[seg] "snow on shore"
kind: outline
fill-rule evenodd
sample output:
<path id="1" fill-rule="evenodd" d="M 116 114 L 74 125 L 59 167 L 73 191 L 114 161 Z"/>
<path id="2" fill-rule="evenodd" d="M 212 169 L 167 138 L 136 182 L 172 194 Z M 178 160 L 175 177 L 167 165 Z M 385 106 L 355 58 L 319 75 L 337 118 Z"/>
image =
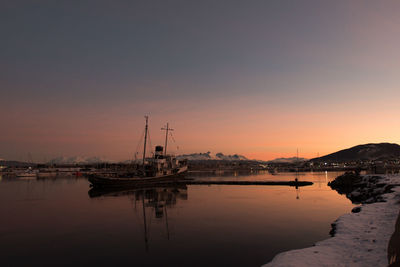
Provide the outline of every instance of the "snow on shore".
<path id="1" fill-rule="evenodd" d="M 383 199 L 387 202 L 379 202 L 371 204 L 362 204 L 360 212 L 347 214 L 340 217 L 336 222 L 335 236 L 326 240 L 316 243 L 315 246 L 303 249 L 289 251 L 278 254 L 272 261 L 263 267 L 282 266 L 384 266 L 388 266 L 387 251 L 389 240 L 395 229 L 395 225 L 400 206 L 399 202 L 400 198 L 400 187 L 393 187 L 394 192 L 383 195 Z M 394 185 L 400 183 L 400 175 L 380 175 L 384 178 L 381 182 Z"/>

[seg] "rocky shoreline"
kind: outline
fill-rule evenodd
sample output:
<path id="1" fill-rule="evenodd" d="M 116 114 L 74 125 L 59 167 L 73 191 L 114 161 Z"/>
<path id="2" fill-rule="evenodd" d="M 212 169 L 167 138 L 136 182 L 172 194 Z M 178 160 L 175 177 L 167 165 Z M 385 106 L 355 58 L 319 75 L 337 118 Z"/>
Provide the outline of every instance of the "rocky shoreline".
<path id="1" fill-rule="evenodd" d="M 345 194 L 352 202 L 361 205 L 354 208 L 351 213 L 343 215 L 336 220 L 332 225 L 331 238 L 318 242 L 312 247 L 284 252 L 279 254 L 269 263 L 263 266 L 382 266 L 386 266 L 392 263 L 396 264 L 397 255 L 392 253 L 399 249 L 388 246 L 389 242 L 394 243 L 393 238 L 395 235 L 395 227 L 398 216 L 400 205 L 400 187 L 398 187 L 400 180 L 400 175 L 366 175 L 362 176 L 356 173 L 346 173 L 328 184 L 341 194 Z"/>
<path id="2" fill-rule="evenodd" d="M 394 185 L 386 183 L 383 176 L 362 176 L 356 172 L 346 172 L 346 173 L 338 177 L 333 181 L 328 183 L 328 186 L 337 191 L 341 194 L 346 194 L 346 197 L 350 199 L 354 204 L 365 204 L 379 202 L 384 202 L 383 196 L 381 195 L 392 192 Z"/>

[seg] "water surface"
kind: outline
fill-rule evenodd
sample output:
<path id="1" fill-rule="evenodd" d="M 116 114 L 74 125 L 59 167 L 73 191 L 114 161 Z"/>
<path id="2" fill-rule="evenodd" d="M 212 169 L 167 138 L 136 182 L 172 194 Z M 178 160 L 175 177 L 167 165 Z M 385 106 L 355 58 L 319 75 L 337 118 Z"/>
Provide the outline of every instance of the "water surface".
<path id="1" fill-rule="evenodd" d="M 352 204 L 343 196 L 327 187 L 326 183 L 341 173 L 299 173 L 298 179 L 312 181 L 315 185 L 306 187 L 271 186 L 195 185 L 165 188 L 151 188 L 118 192 L 90 191 L 87 179 L 70 177 L 35 180 L 1 179 L 0 184 L 0 210 L 2 217 L 0 224 L 0 238 L 1 262 L 3 266 L 17 266 L 37 264 L 49 266 L 94 264 L 98 265 L 173 266 L 258 266 L 269 261 L 279 252 L 310 246 L 316 242 L 329 237 L 330 225 L 337 217 L 351 210 Z M 264 173 L 226 173 L 212 174 L 198 173 L 189 175 L 199 179 L 250 180 L 294 180 L 296 173 L 282 173 L 275 175 Z"/>

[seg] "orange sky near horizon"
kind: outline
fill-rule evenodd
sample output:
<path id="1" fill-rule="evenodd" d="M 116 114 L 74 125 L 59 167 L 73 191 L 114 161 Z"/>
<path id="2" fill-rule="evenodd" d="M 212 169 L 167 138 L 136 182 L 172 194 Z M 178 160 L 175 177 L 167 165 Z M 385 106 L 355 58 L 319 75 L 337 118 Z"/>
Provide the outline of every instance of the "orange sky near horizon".
<path id="1" fill-rule="evenodd" d="M 359 104 L 351 101 L 348 105 L 344 103 L 337 107 L 310 107 L 308 103 L 285 107 L 269 103 L 264 106 L 257 103 L 253 106 L 246 102 L 256 100 L 234 99 L 227 99 L 223 102 L 220 98 L 210 102 L 207 108 L 191 103 L 185 103 L 176 110 L 176 105 L 158 106 L 158 112 L 149 112 L 150 137 L 152 145 L 164 144 L 164 132 L 159 129 L 168 121 L 171 127 L 175 129 L 173 133 L 176 143 L 170 138 L 169 150 L 177 154 L 205 152 L 232 154 L 237 153 L 252 159 L 269 160 L 280 157 L 294 157 L 298 148 L 300 157 L 311 158 L 327 154 L 359 144 L 385 142 L 400 143 L 397 133 L 400 132 L 400 126 L 397 121 L 397 101 L 391 102 L 387 99 L 376 101 L 376 105 L 365 105 L 361 100 Z M 3 129 L 3 138 L 9 146 L 16 147 L 16 151 L 22 151 L 26 153 L 15 154 L 14 159 L 25 160 L 29 152 L 33 159 L 40 161 L 63 155 L 68 156 L 99 156 L 113 160 L 124 160 L 132 158 L 136 148 L 142 149 L 142 144 L 138 144 L 145 122 L 143 115 L 130 105 L 115 107 L 103 107 L 102 113 L 89 107 L 79 107 L 68 110 L 48 104 L 44 109 L 52 110 L 45 115 L 35 107 L 28 108 L 28 104 L 18 108 L 15 113 L 7 117 L 8 128 Z M 227 113 L 223 110 L 233 106 Z M 24 114 L 24 120 L 20 120 L 22 114 Z M 320 110 L 314 113 L 314 108 Z"/>

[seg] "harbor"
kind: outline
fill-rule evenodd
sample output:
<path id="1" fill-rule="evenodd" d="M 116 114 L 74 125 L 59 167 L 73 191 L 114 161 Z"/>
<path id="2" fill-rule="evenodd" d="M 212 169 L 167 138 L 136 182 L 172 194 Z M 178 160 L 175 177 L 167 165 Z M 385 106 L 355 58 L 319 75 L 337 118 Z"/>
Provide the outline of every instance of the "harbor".
<path id="1" fill-rule="evenodd" d="M 3 39 L 0 43 L 0 255 L 0 264 L 7 267 L 46 266 L 147 266 L 312 267 L 316 266 L 361 267 L 400 266 L 400 127 L 399 120 L 400 78 L 400 1 L 309 0 L 295 1 L 161 1 L 92 1 L 20 1 L 0 0 L 0 19 Z"/>
<path id="2" fill-rule="evenodd" d="M 4 264 L 22 265 L 41 259 L 42 266 L 49 266 L 62 258 L 61 267 L 84 262 L 97 265 L 112 264 L 130 264 L 155 266 L 172 265 L 213 266 L 229 265 L 234 266 L 259 266 L 271 260 L 278 253 L 289 249 L 307 247 L 315 242 L 329 237 L 330 225 L 338 216 L 351 210 L 353 206 L 346 198 L 329 189 L 326 184 L 341 173 L 298 173 L 298 180 L 311 181 L 312 185 L 301 187 L 282 185 L 258 185 L 257 182 L 283 181 L 289 183 L 297 178 L 295 173 L 279 173 L 274 175 L 264 172 L 228 175 L 188 173 L 186 183 L 155 185 L 139 188 L 105 189 L 91 188 L 86 176 L 61 176 L 36 179 L 6 178 L 0 179 L 0 209 L 7 213 L 7 220 L 2 223 L 2 242 L 0 248 L 6 256 L 2 259 Z M 190 261 L 202 250 L 202 257 L 195 262 Z M 202 185 L 189 183 L 203 180 Z M 62 256 L 64 251 L 69 251 L 69 257 Z M 25 257 L 16 257 L 17 251 Z M 86 250 L 87 246 L 97 250 Z M 205 184 L 213 180 L 214 184 Z M 228 184 L 235 180 L 237 184 Z M 294 228 L 293 221 L 297 222 Z"/>

